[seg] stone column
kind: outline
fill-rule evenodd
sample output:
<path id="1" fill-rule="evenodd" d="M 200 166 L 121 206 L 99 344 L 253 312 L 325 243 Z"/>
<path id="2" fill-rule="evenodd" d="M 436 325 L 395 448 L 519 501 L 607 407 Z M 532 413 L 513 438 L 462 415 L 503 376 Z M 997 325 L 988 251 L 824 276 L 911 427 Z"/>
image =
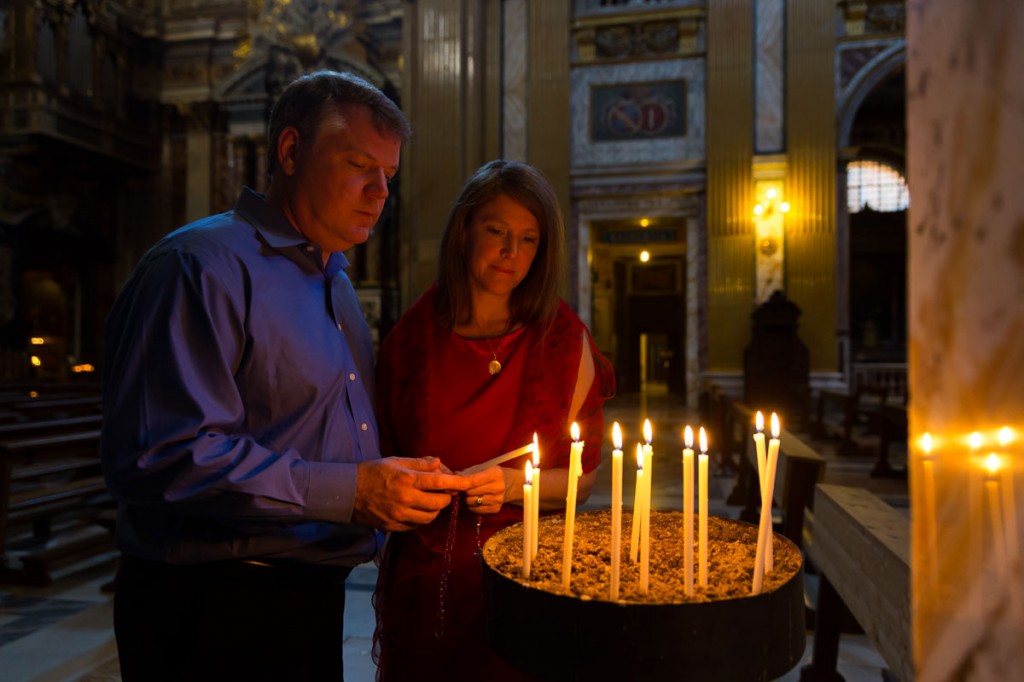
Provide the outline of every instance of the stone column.
<path id="1" fill-rule="evenodd" d="M 911 199 L 909 222 L 909 358 L 912 527 L 913 642 L 918 680 L 1007 680 L 1024 678 L 1024 567 L 1021 560 L 1022 499 L 1024 388 L 1024 193 L 1020 188 L 1024 140 L 1024 4 L 1014 1 L 967 3 L 957 0 L 918 0 L 908 4 L 908 162 Z"/>

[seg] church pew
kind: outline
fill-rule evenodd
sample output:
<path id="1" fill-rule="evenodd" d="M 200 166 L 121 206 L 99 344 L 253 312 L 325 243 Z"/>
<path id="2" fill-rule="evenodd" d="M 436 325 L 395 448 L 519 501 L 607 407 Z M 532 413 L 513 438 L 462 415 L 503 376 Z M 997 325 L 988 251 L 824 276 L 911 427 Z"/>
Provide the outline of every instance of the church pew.
<path id="1" fill-rule="evenodd" d="M 82 416 L 52 419 L 41 419 L 11 423 L 0 424 L 0 443 L 15 440 L 44 435 L 53 435 L 84 430 L 98 429 L 102 418 L 100 414 L 90 414 Z"/>
<path id="2" fill-rule="evenodd" d="M 100 414 L 102 409 L 101 396 L 97 394 L 55 398 L 43 397 L 34 398 L 10 403 L 5 406 L 8 410 L 24 415 L 28 419 L 66 418 L 68 417 Z"/>
<path id="3" fill-rule="evenodd" d="M 836 667 L 841 626 L 848 613 L 857 621 L 894 674 L 904 682 L 914 679 L 910 638 L 910 524 L 906 517 L 869 491 L 858 487 L 818 484 L 815 495 L 815 514 L 810 555 L 820 574 L 818 603 L 812 662 L 801 670 L 801 682 L 830 682 L 837 679 Z"/>
<path id="4" fill-rule="evenodd" d="M 98 454 L 100 431 L 97 425 L 90 429 L 46 435 L 35 434 L 0 442 L 0 554 L 0 582 L 43 585 L 51 582 L 51 569 L 63 562 L 86 553 L 105 551 L 113 545 L 108 531 L 98 532 L 94 527 L 113 506 L 101 472 Z"/>
<path id="5" fill-rule="evenodd" d="M 811 422 L 811 437 L 823 439 L 834 437 L 839 439 L 838 454 L 845 456 L 857 456 L 866 451 L 870 452 L 877 449 L 877 433 L 873 433 L 878 412 L 888 402 L 888 395 L 884 387 L 865 386 L 857 388 L 851 392 L 827 389 L 818 390 L 815 414 Z"/>

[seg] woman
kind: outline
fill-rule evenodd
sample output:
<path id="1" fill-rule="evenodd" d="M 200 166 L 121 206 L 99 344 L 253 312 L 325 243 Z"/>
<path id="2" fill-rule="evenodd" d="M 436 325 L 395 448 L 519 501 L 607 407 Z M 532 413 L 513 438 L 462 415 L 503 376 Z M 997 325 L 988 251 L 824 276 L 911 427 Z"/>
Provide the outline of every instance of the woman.
<path id="1" fill-rule="evenodd" d="M 564 230 L 554 191 L 542 173 L 525 163 L 497 160 L 484 165 L 467 181 L 453 207 L 441 243 L 437 283 L 416 302 L 382 343 L 378 365 L 379 415 L 382 455 L 437 456 L 449 469 L 459 472 L 530 443 L 536 431 L 540 441 L 541 508 L 554 512 L 564 510 L 567 487 L 571 421 L 579 422 L 585 442 L 578 500 L 586 501 L 596 477 L 604 428 L 601 405 L 615 390 L 611 366 L 598 352 L 585 326 L 556 293 L 565 264 Z M 384 552 L 374 602 L 378 614 L 374 653 L 380 680 L 439 679 L 526 679 L 496 656 L 485 643 L 482 593 L 478 549 L 497 530 L 522 520 L 523 457 L 470 474 L 470 487 L 430 524 L 415 531 L 392 534 Z"/>

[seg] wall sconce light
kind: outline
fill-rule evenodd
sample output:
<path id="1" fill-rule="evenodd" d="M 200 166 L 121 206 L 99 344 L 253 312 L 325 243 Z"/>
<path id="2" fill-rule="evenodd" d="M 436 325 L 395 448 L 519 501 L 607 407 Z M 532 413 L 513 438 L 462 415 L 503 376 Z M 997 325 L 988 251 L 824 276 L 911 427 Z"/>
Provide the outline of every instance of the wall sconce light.
<path id="1" fill-rule="evenodd" d="M 646 217 L 644 217 L 640 219 L 639 223 L 642 228 L 647 228 L 650 224 L 650 220 Z"/>
<path id="2" fill-rule="evenodd" d="M 764 199 L 753 206 L 754 219 L 757 224 L 758 241 L 757 242 L 758 250 L 764 257 L 769 257 L 775 254 L 779 248 L 779 232 L 782 228 L 780 222 L 784 214 L 788 213 L 790 209 L 789 203 L 781 200 L 780 191 L 774 187 L 768 187 L 763 194 Z"/>
<path id="3" fill-rule="evenodd" d="M 790 209 L 789 203 L 781 200 L 777 191 L 773 188 L 769 188 L 765 194 L 765 200 L 758 203 L 754 206 L 753 212 L 755 217 L 760 218 L 767 218 L 773 216 L 776 211 L 783 214 L 788 213 Z"/>
<path id="4" fill-rule="evenodd" d="M 650 257 L 650 253 L 646 250 L 642 250 L 639 256 L 640 261 L 645 263 L 649 261 Z"/>

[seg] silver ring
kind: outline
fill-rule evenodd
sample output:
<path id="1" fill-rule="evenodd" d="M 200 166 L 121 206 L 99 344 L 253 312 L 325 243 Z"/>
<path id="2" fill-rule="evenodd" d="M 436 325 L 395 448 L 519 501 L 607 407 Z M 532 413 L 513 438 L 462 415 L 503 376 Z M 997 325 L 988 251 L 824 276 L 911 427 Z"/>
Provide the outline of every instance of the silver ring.
<path id="1" fill-rule="evenodd" d="M 482 506 L 483 504 L 483 497 L 478 495 L 475 502 L 476 506 Z"/>

